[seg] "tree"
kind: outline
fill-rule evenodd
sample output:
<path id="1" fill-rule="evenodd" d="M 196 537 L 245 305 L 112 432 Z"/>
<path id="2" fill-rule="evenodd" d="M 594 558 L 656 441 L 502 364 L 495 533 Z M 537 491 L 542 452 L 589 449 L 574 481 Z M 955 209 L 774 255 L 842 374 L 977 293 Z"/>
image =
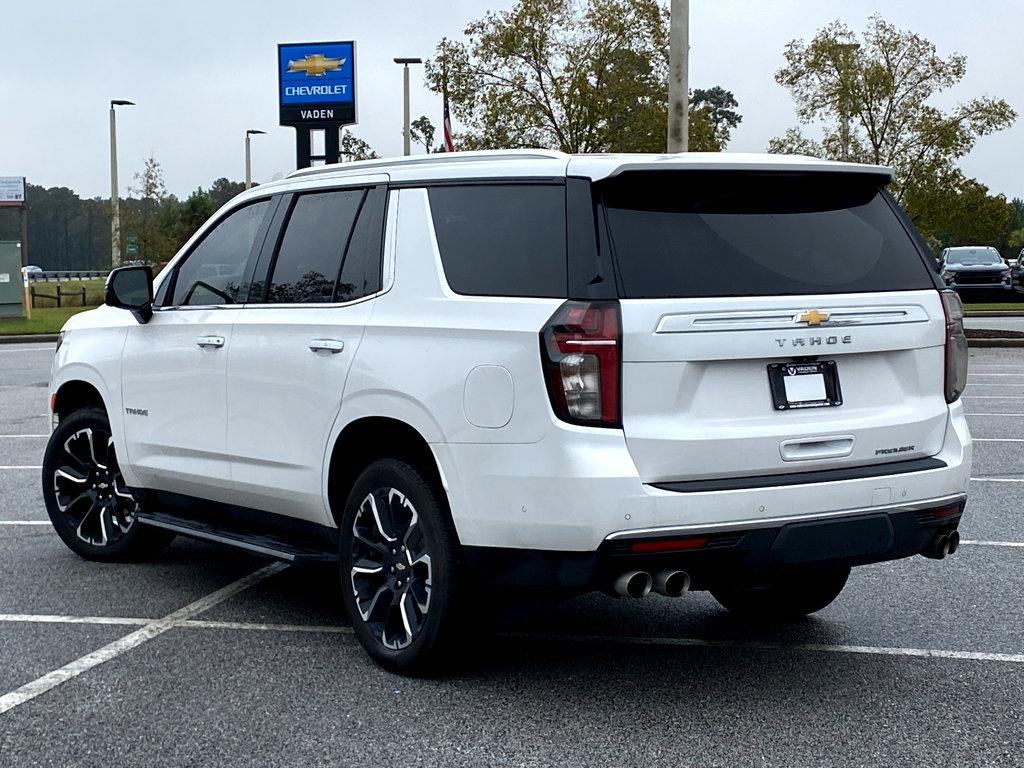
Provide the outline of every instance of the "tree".
<path id="1" fill-rule="evenodd" d="M 244 191 L 245 187 L 244 182 L 239 181 L 237 182 L 228 180 L 227 178 L 221 177 L 214 181 L 210 187 L 209 194 L 213 208 L 216 211 L 237 195 Z"/>
<path id="2" fill-rule="evenodd" d="M 731 92 L 718 85 L 708 89 L 694 89 L 690 96 L 690 118 L 689 141 L 690 149 L 694 151 L 722 151 L 731 137 L 732 130 L 736 128 L 743 119 L 736 110 L 738 103 Z"/>
<path id="3" fill-rule="evenodd" d="M 151 263 L 164 262 L 172 256 L 177 247 L 179 204 L 174 196 L 168 195 L 164 184 L 162 168 L 153 155 L 144 161 L 143 169 L 134 175 L 134 184 L 128 191 L 138 199 L 127 198 L 123 206 L 122 237 L 134 236 L 138 239 L 139 251 L 138 255 L 130 255 L 122 248 L 122 252 L 129 259 L 133 257 Z"/>
<path id="4" fill-rule="evenodd" d="M 353 161 L 375 159 L 380 157 L 367 142 L 356 136 L 347 129 L 343 129 L 341 134 L 339 146 L 341 154 Z"/>
<path id="5" fill-rule="evenodd" d="M 466 129 L 455 137 L 457 147 L 469 149 L 540 147 L 572 152 L 640 151 L 663 152 L 666 145 L 668 46 L 668 10 L 657 0 L 520 0 L 510 11 L 489 13 L 465 27 L 465 43 L 442 38 L 425 72 L 431 90 L 448 93 L 452 114 Z M 721 149 L 739 119 L 733 94 L 720 88 L 703 91 L 701 104 L 691 115 L 692 149 Z"/>
<path id="6" fill-rule="evenodd" d="M 946 110 L 928 104 L 931 98 L 961 82 L 966 70 L 966 58 L 956 53 L 942 59 L 931 42 L 915 33 L 897 28 L 876 15 L 871 17 L 861 38 L 839 20 L 821 29 L 811 41 L 793 40 L 785 48 L 786 65 L 775 74 L 776 81 L 788 89 L 796 102 L 800 123 L 820 125 L 823 134 L 820 142 L 808 142 L 796 128 L 771 141 L 770 151 L 796 149 L 827 157 L 849 159 L 894 167 L 896 176 L 892 189 L 902 202 L 914 188 L 928 186 L 928 180 L 951 175 L 957 159 L 969 152 L 979 137 L 1009 127 L 1017 115 L 1005 100 L 984 97 L 974 98 Z"/>
<path id="7" fill-rule="evenodd" d="M 906 203 L 919 229 L 935 238 L 942 247 L 958 245 L 991 245 L 1001 249 L 1007 249 L 1013 209 L 1003 195 L 991 195 L 984 185 L 966 176 L 957 168 L 947 173 L 908 189 Z"/>
<path id="8" fill-rule="evenodd" d="M 413 121 L 410 125 L 410 134 L 413 141 L 422 145 L 427 153 L 431 152 L 434 143 L 435 129 L 428 117 L 424 115 Z"/>

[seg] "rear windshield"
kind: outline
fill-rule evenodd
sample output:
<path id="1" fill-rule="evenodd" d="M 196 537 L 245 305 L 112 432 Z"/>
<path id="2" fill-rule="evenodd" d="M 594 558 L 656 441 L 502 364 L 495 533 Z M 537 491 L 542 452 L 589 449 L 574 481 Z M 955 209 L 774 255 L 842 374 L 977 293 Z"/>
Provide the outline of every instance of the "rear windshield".
<path id="1" fill-rule="evenodd" d="M 874 177 L 828 174 L 799 174 L 664 172 L 624 174 L 601 184 L 610 235 L 624 298 L 755 296 L 887 291 L 931 288 L 935 286 L 929 270 Z"/>

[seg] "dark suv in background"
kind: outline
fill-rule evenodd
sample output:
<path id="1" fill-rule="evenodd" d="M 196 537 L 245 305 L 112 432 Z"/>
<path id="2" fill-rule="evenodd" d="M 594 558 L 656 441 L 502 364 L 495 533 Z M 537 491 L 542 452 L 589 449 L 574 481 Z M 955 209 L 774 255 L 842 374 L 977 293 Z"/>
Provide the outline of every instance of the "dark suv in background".
<path id="1" fill-rule="evenodd" d="M 988 246 L 966 246 L 945 248 L 940 258 L 940 267 L 942 276 L 948 286 L 960 293 L 987 294 L 1010 292 L 1015 290 L 1010 269 L 996 248 Z"/>

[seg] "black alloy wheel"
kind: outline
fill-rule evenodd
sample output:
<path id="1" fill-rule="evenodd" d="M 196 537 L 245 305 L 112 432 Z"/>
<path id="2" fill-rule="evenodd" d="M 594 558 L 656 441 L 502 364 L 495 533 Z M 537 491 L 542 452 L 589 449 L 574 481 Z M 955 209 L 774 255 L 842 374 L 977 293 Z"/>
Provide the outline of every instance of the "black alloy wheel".
<path id="1" fill-rule="evenodd" d="M 42 477 L 43 491 L 48 513 L 56 531 L 69 548 L 85 558 L 107 560 L 147 555 L 165 546 L 174 538 L 172 533 L 137 525 L 138 501 L 126 486 L 118 464 L 114 442 L 106 414 L 102 409 L 90 408 L 75 412 L 60 423 L 51 436 L 44 456 Z"/>

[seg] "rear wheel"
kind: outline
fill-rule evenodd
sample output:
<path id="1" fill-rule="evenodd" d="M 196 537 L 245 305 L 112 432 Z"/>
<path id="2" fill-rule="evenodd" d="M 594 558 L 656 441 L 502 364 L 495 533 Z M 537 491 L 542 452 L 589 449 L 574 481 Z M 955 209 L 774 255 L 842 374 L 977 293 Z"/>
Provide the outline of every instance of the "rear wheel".
<path id="1" fill-rule="evenodd" d="M 138 503 L 125 484 L 119 468 L 108 418 L 101 408 L 87 408 L 74 412 L 63 419 L 50 437 L 43 459 L 42 482 L 44 499 L 48 514 L 58 535 L 71 550 L 85 558 L 95 560 L 125 560 L 151 556 L 173 541 L 174 533 L 139 525 L 137 521 Z"/>
<path id="2" fill-rule="evenodd" d="M 774 620 L 797 619 L 820 610 L 831 604 L 844 588 L 850 572 L 849 568 L 827 570 L 801 570 L 776 578 L 766 584 L 741 584 L 710 588 L 710 592 L 720 604 L 731 612 L 751 618 Z"/>
<path id="3" fill-rule="evenodd" d="M 372 658 L 386 668 L 409 672 L 427 668 L 444 659 L 457 643 L 463 584 L 457 537 L 440 493 L 415 466 L 399 460 L 383 459 L 372 463 L 356 480 L 345 507 L 340 531 L 342 594 L 355 634 Z"/>

